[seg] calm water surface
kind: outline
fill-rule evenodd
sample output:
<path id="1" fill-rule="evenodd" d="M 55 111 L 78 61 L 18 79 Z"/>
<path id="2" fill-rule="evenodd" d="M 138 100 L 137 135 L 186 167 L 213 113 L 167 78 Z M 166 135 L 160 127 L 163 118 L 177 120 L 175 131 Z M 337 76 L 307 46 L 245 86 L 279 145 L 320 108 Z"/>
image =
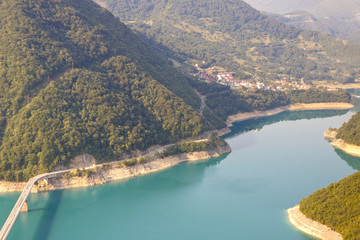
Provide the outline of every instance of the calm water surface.
<path id="1" fill-rule="evenodd" d="M 323 137 L 323 133 L 329 126 L 338 127 L 352 116 L 355 110 L 349 111 L 313 111 L 284 113 L 271 117 L 239 123 L 234 126 L 232 135 L 225 137 L 233 151 L 228 155 L 202 162 L 181 164 L 165 171 L 132 179 L 89 188 L 33 194 L 29 196 L 29 213 L 21 213 L 8 239 L 116 239 L 133 240 L 152 239 L 156 240 L 213 239 L 300 240 L 313 239 L 298 231 L 289 225 L 285 210 L 299 203 L 300 200 L 313 192 L 345 177 L 360 169 L 360 159 L 348 155 L 334 149 Z M 0 194 L 0 224 L 5 221 L 19 194 Z"/>

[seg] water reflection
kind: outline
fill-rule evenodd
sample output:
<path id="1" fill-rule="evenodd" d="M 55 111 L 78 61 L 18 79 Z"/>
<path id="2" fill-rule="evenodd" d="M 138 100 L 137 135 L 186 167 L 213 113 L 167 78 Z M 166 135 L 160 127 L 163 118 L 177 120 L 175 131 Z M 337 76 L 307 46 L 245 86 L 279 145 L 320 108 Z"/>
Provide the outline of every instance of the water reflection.
<path id="1" fill-rule="evenodd" d="M 346 153 L 341 150 L 337 149 L 335 149 L 336 154 L 343 160 L 351 167 L 355 170 L 360 171 L 360 158 L 358 157 L 353 156 Z"/>
<path id="2" fill-rule="evenodd" d="M 351 99 L 353 100 L 353 105 L 354 103 L 355 107 L 351 109 L 351 111 L 356 112 L 360 111 L 360 98 L 354 97 L 356 98 Z M 360 89 L 348 89 L 347 91 L 352 94 L 356 96 L 360 96 Z"/>
<path id="3" fill-rule="evenodd" d="M 49 235 L 58 210 L 61 199 L 62 199 L 63 191 L 55 191 L 51 192 L 45 193 L 48 197 L 46 205 L 44 208 L 33 209 L 29 209 L 29 212 L 42 211 L 44 212 L 41 218 L 39 223 L 36 228 L 35 235 L 31 238 L 34 240 L 44 240 L 49 239 Z"/>
<path id="4" fill-rule="evenodd" d="M 193 186 L 199 183 L 201 183 L 207 170 L 220 164 L 220 162 L 226 158 L 229 154 L 226 154 L 219 157 L 209 159 L 209 160 L 199 162 L 199 161 L 192 163 L 184 163 L 167 170 L 159 172 L 154 174 L 146 175 L 140 178 L 129 179 L 129 180 L 118 183 L 114 183 L 117 188 L 131 192 L 133 188 L 136 192 L 141 188 L 146 189 L 151 195 L 154 191 L 158 192 L 162 192 L 177 191 L 181 188 L 186 188 L 189 186 Z M 174 169 L 179 169 L 180 167 L 182 170 L 182 175 L 174 175 L 173 173 Z M 147 184 L 154 181 L 158 184 Z"/>
<path id="5" fill-rule="evenodd" d="M 309 110 L 307 111 L 293 111 L 280 113 L 276 115 L 268 117 L 264 117 L 255 119 L 251 119 L 240 122 L 234 123 L 234 126 L 231 128 L 232 132 L 225 136 L 225 138 L 230 137 L 236 136 L 248 131 L 257 130 L 261 130 L 264 126 L 273 124 L 284 121 L 293 121 L 305 119 L 310 120 L 310 119 L 325 118 L 342 115 L 346 114 L 349 110 Z"/>

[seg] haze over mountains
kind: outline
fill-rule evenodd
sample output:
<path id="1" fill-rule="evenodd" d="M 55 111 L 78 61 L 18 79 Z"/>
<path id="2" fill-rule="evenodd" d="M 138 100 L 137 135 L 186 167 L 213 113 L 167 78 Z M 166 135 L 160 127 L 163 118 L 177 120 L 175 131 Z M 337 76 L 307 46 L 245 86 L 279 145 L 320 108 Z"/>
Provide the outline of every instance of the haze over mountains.
<path id="1" fill-rule="evenodd" d="M 307 9 L 312 8 L 318 4 L 319 4 L 325 1 L 323 0 L 265 0 L 267 1 L 259 0 L 245 0 L 245 2 L 249 3 L 251 6 L 261 11 L 264 11 L 274 13 L 282 14 L 294 11 Z"/>
<path id="2" fill-rule="evenodd" d="M 326 0 L 306 1 L 294 0 L 296 1 L 280 0 L 261 1 L 255 0 L 245 0 L 251 5 L 257 9 L 269 13 L 275 13 L 270 15 L 280 20 L 291 24 L 297 27 L 318 31 L 326 32 L 331 34 L 336 37 L 359 43 L 360 41 L 360 0 L 344 0 L 340 1 L 336 0 Z"/>

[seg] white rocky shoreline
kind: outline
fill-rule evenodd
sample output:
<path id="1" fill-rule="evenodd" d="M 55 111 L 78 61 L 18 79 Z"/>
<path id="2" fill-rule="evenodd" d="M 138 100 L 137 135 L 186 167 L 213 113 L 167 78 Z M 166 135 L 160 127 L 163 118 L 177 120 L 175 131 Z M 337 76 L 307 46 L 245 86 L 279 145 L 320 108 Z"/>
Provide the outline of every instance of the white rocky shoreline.
<path id="1" fill-rule="evenodd" d="M 287 210 L 288 217 L 289 221 L 294 227 L 303 232 L 311 236 L 324 240 L 343 240 L 342 236 L 338 233 L 332 230 L 326 226 L 309 218 L 306 217 L 301 211 L 299 205 L 296 206 Z"/>
<path id="2" fill-rule="evenodd" d="M 360 146 L 350 144 L 346 143 L 343 139 L 337 138 L 336 137 L 337 132 L 329 129 L 324 132 L 324 137 L 327 139 L 331 140 L 331 142 L 330 144 L 335 148 L 339 149 L 348 154 L 353 156 L 360 157 Z"/>
<path id="3" fill-rule="evenodd" d="M 227 145 L 222 147 L 218 147 L 214 150 L 179 154 L 172 156 L 161 158 L 141 164 L 139 163 L 133 166 L 124 166 L 121 161 L 101 164 L 96 165 L 92 163 L 95 161 L 89 161 L 86 168 L 79 168 L 79 170 L 84 176 L 75 176 L 68 178 L 65 177 L 61 178 L 51 178 L 46 181 L 40 181 L 37 186 L 32 189 L 32 192 L 57 190 L 75 188 L 92 186 L 106 183 L 112 181 L 125 179 L 152 173 L 163 170 L 183 162 L 192 162 L 209 159 L 209 158 L 216 157 L 231 152 L 231 148 Z M 27 182 L 16 182 L 0 181 L 0 192 L 21 192 L 24 188 Z M 85 176 L 87 170 L 90 174 L 89 176 Z M 74 170 L 70 173 L 76 174 L 76 170 Z"/>

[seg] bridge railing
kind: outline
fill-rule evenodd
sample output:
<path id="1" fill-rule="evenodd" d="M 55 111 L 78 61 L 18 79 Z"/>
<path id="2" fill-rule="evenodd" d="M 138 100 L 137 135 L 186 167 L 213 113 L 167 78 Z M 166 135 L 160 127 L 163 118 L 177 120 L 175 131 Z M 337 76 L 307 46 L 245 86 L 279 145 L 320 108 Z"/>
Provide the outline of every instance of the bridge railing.
<path id="1" fill-rule="evenodd" d="M 38 181 L 43 179 L 56 177 L 70 171 L 71 171 L 75 169 L 67 169 L 69 170 L 65 170 L 54 172 L 49 173 L 41 174 L 30 179 L 29 180 L 21 194 L 18 199 L 9 215 L 0 232 L 0 240 L 5 240 L 10 232 L 21 210 L 27 199 L 28 195 L 29 195 L 34 184 Z"/>

